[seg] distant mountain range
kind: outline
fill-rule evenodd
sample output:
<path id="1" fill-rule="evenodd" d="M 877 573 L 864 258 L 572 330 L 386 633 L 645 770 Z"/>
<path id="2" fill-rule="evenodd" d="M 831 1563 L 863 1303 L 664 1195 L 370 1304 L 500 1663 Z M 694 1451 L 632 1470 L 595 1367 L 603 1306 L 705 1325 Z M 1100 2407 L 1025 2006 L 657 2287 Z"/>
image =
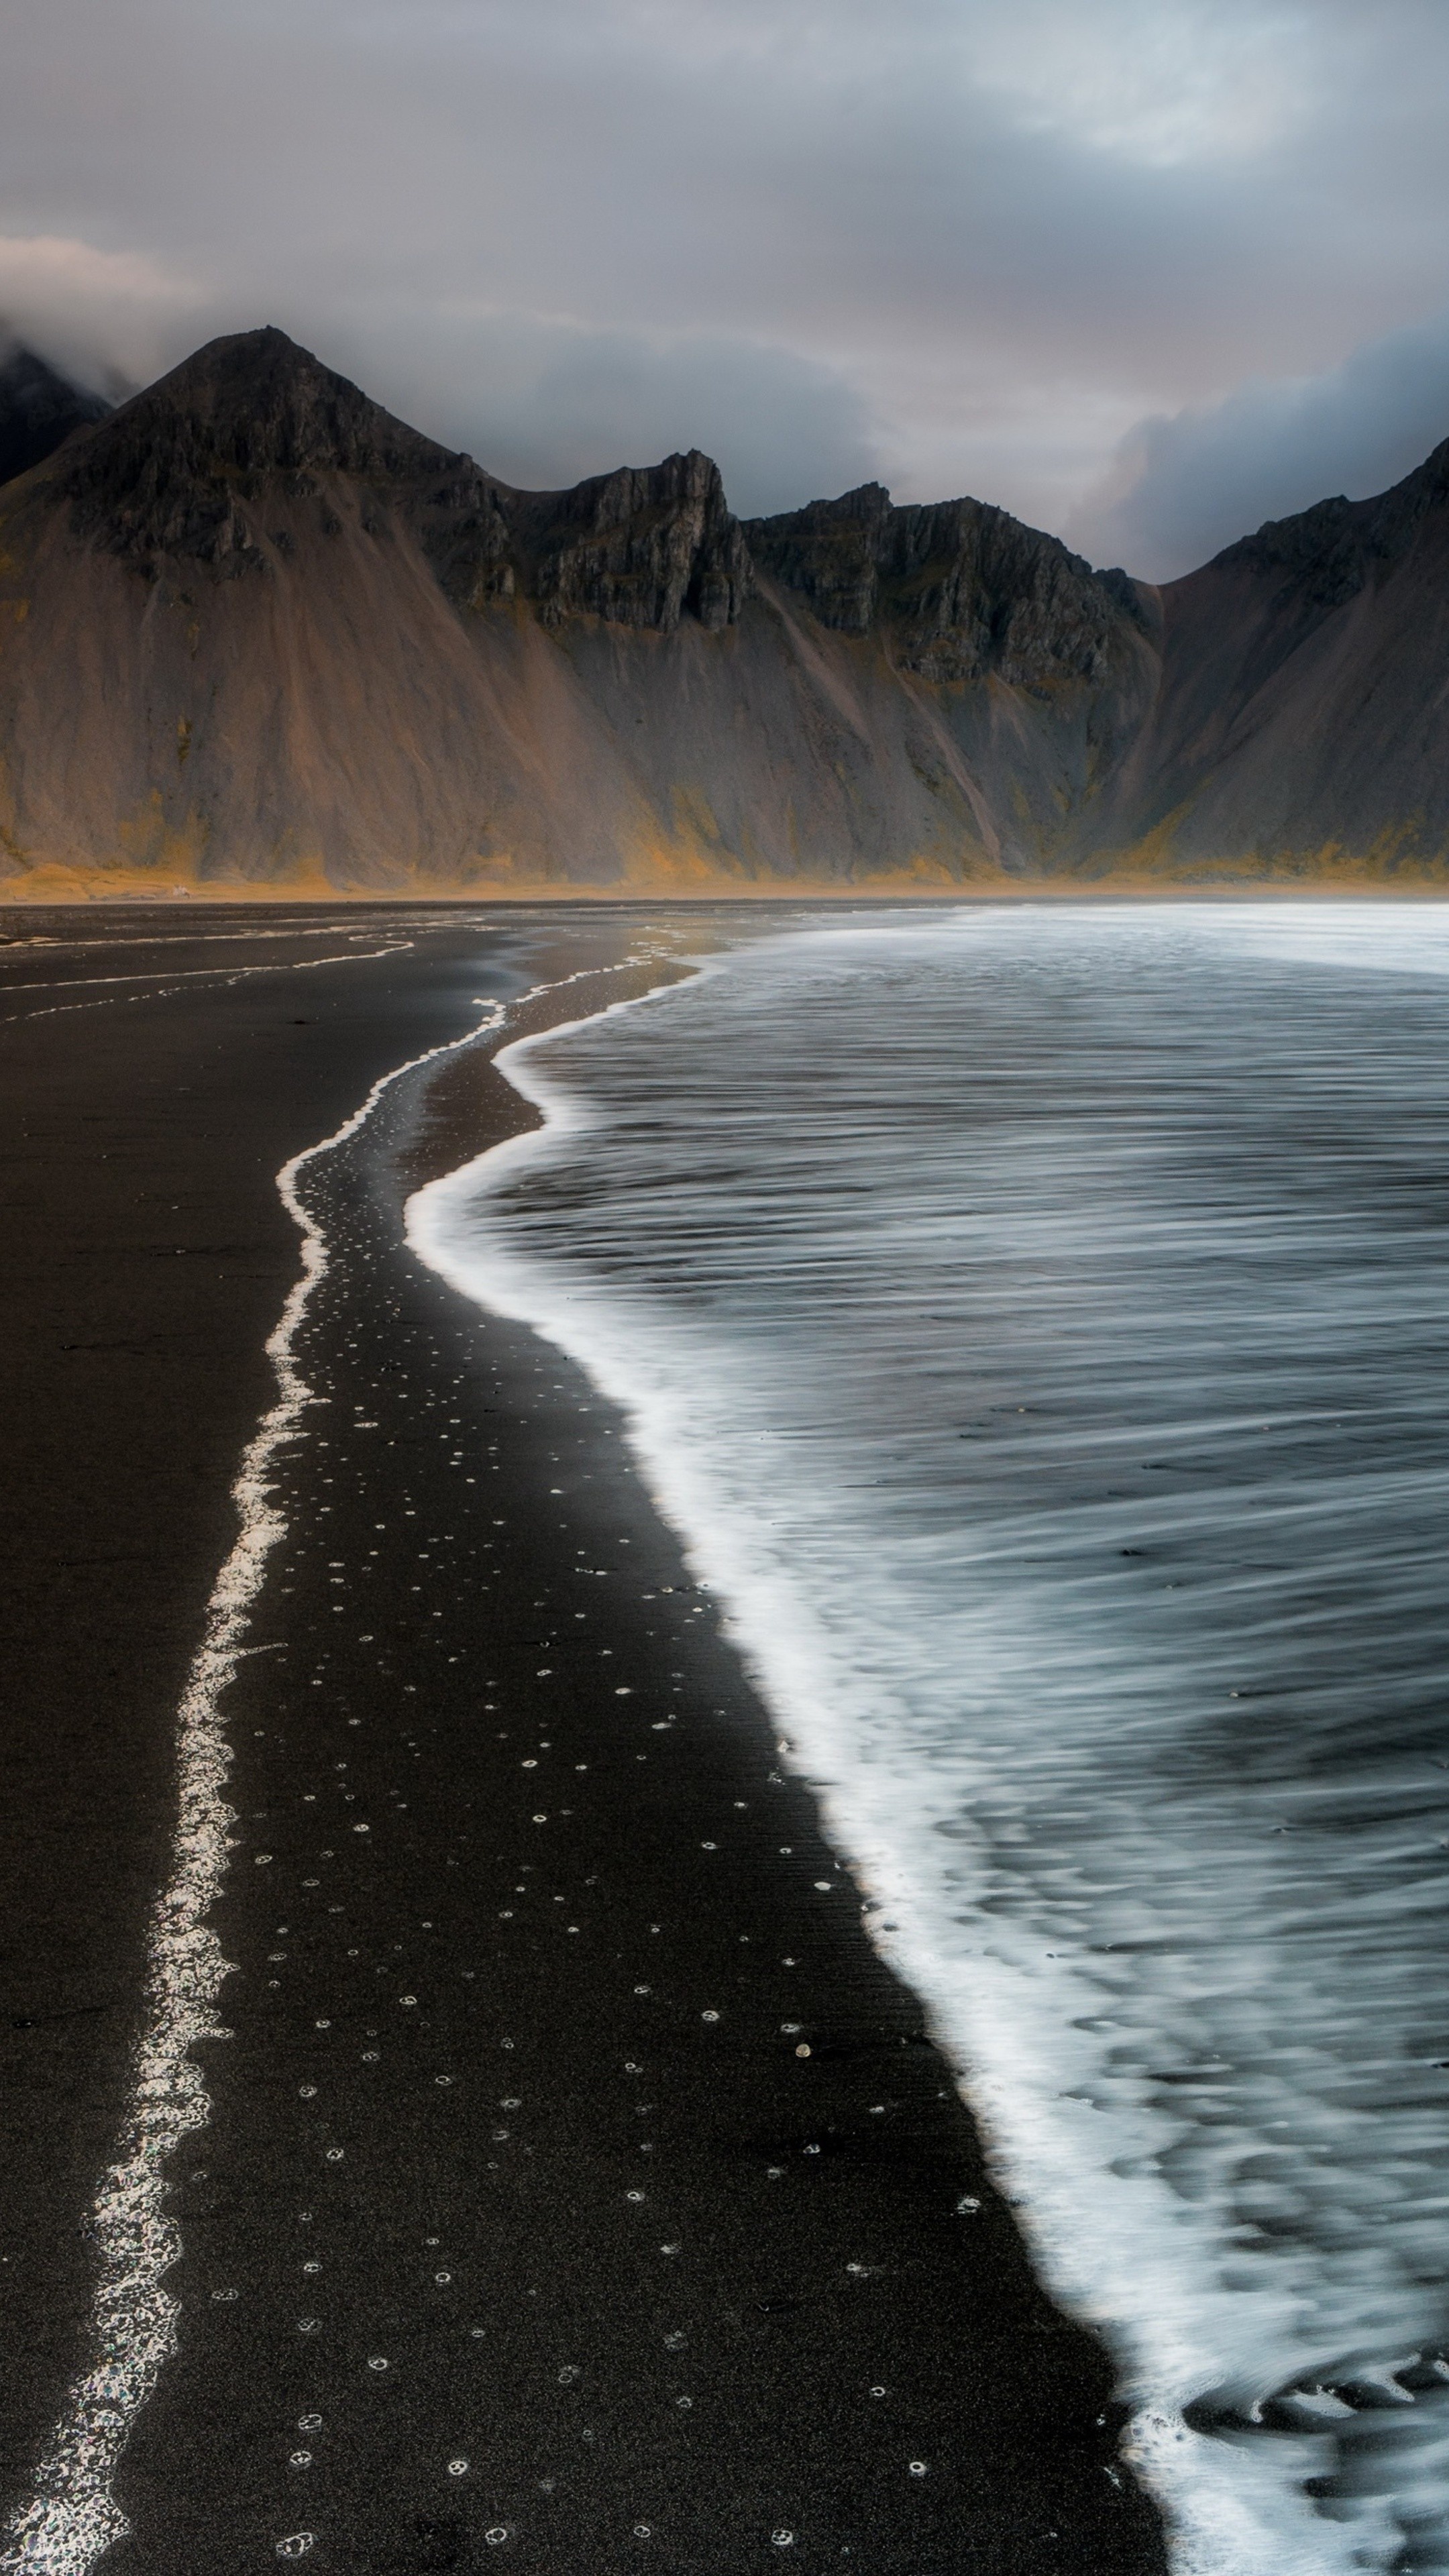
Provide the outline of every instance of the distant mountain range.
<path id="1" fill-rule="evenodd" d="M 23 350 L 0 362 L 0 894 L 195 890 L 678 893 L 1002 890 L 1029 885 L 1449 881 L 1449 441 L 1388 495 L 1273 522 L 1183 580 L 1157 587 L 1091 568 L 1058 542 L 973 499 L 897 508 L 877 484 L 772 519 L 737 521 L 713 463 L 697 451 L 546 494 L 518 492 L 404 425 L 275 329 L 218 339 L 113 413 Z"/>

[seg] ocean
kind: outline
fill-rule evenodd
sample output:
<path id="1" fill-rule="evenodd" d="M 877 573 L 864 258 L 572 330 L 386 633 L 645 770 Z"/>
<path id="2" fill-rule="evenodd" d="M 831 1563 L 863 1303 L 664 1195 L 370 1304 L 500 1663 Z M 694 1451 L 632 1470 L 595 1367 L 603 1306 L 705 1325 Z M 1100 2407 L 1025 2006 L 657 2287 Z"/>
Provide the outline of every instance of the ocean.
<path id="1" fill-rule="evenodd" d="M 473 1298 L 550 1336 L 625 1408 L 648 1485 L 711 1590 L 858 1885 L 870 1934 L 928 2006 L 1044 2280 L 1110 2347 L 1133 2411 L 1132 2456 L 1166 2511 L 1179 2576 L 1315 2576 L 1449 2568 L 1449 2008 L 1443 1978 L 1449 1799 L 1449 906 L 1263 903 L 912 909 L 747 932 L 665 991 L 505 1050 L 501 1065 L 547 1121 L 420 1193 L 408 1215 L 414 1247 Z"/>

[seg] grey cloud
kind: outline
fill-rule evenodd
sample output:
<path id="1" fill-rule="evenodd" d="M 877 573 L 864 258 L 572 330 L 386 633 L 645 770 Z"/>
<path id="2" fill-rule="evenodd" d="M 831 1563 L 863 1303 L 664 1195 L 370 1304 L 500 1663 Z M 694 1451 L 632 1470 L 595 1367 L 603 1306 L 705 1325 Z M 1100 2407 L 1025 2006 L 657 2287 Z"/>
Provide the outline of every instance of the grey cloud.
<path id="1" fill-rule="evenodd" d="M 1217 406 L 1144 422 L 1124 442 L 1112 473 L 1069 523 L 1070 540 L 1100 560 L 1124 561 L 1142 577 L 1162 580 L 1189 570 L 1266 519 L 1289 515 L 1335 493 L 1362 499 L 1396 482 L 1449 434 L 1449 315 L 1447 310 L 1428 325 L 1397 331 L 1354 353 L 1344 364 L 1314 379 L 1251 383 Z"/>
<path id="2" fill-rule="evenodd" d="M 115 0 L 48 0 L 41 10 L 10 0 L 0 118 L 0 236 L 49 236 L 92 258 L 139 262 L 175 291 L 84 322 L 95 358 L 162 365 L 211 331 L 274 318 L 421 421 L 527 483 L 693 440 L 720 454 L 738 498 L 788 503 L 886 464 L 903 497 L 972 489 L 1051 526 L 1081 505 L 1132 424 L 1212 407 L 1253 379 L 1330 371 L 1354 345 L 1412 323 L 1449 299 L 1449 189 L 1440 104 L 1449 75 L 1449 13 L 1433 0 L 1100 0 L 626 0 Z"/>
<path id="3" fill-rule="evenodd" d="M 344 352 L 378 397 L 448 444 L 464 447 L 504 480 L 535 488 L 555 488 L 619 465 L 652 462 L 665 453 L 701 446 L 719 462 L 731 505 L 743 515 L 763 514 L 873 478 L 880 462 L 866 406 L 840 374 L 793 353 L 722 334 L 651 338 L 639 333 L 593 331 L 516 316 L 452 317 L 400 317 L 380 330 L 375 316 L 334 337 L 332 355 L 341 364 Z"/>

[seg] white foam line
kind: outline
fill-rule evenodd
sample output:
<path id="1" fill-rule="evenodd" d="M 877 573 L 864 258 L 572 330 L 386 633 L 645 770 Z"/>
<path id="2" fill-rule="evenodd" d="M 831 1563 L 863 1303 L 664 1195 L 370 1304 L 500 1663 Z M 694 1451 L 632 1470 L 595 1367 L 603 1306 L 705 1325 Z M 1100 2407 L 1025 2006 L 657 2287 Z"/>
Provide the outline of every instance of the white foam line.
<path id="1" fill-rule="evenodd" d="M 142 934 L 114 930 L 84 938 L 59 939 L 51 935 L 36 935 L 23 939 L 7 939 L 0 929 L 0 963 L 17 951 L 41 948 L 69 951 L 115 947 L 123 942 L 138 950 L 170 945 L 257 944 L 267 940 L 281 942 L 342 935 L 346 927 L 346 914 L 335 911 L 323 920 L 272 927 L 248 926 L 239 930 L 207 930 L 200 926 L 204 916 L 196 916 L 185 932 Z M 435 916 L 400 904 L 380 907 L 395 916 L 391 924 L 393 930 L 447 927 L 477 928 L 489 920 L 488 914 L 447 915 L 446 926 Z M 351 930 L 345 934 L 355 938 L 367 935 L 366 930 Z"/>
<path id="2" fill-rule="evenodd" d="M 34 984 L 0 984 L 0 1004 L 10 992 L 38 989 L 54 990 L 117 984 L 128 985 L 159 983 L 161 990 L 153 992 L 107 992 L 95 1000 L 9 1013 L 0 1010 L 0 1028 L 35 1018 L 101 1007 L 116 1001 L 132 1002 L 169 997 L 191 980 L 204 980 L 216 985 L 229 985 L 247 977 L 309 971 L 336 964 L 367 961 L 408 952 L 415 943 L 411 940 L 398 940 L 374 949 L 340 952 L 318 958 L 283 961 L 268 960 L 254 966 L 221 966 L 190 970 L 163 970 L 155 975 L 64 979 L 60 984 L 43 979 Z"/>
<path id="3" fill-rule="evenodd" d="M 236 931 L 208 931 L 198 926 L 184 932 L 130 936 L 118 931 L 83 939 L 62 940 L 49 936 L 7 940 L 0 933 L 0 961 L 19 951 L 44 948 L 74 952 L 99 948 L 113 948 L 124 943 L 139 950 L 172 945 L 254 944 L 339 935 L 345 926 L 340 918 L 334 917 L 308 927 L 249 928 Z M 352 936 L 366 935 L 355 931 Z"/>
<path id="4" fill-rule="evenodd" d="M 411 947 L 417 934 L 441 928 L 476 928 L 483 925 L 473 920 L 440 924 L 405 913 L 392 924 L 388 945 L 369 949 L 354 948 L 325 957 L 296 959 L 279 964 L 269 960 L 256 967 L 210 966 L 188 970 L 171 968 L 59 979 L 43 978 L 0 983 L 0 997 L 9 992 L 172 980 L 175 984 L 199 978 L 303 970 L 308 966 L 345 962 L 349 956 L 376 957 Z M 141 949 L 164 945 L 259 944 L 265 941 L 285 943 L 342 935 L 344 926 L 336 920 L 307 929 L 291 927 L 134 940 L 130 944 Z M 0 969 L 14 948 L 36 946 L 115 948 L 121 941 L 115 937 L 84 942 L 0 942 Z M 347 934 L 354 942 L 368 934 L 355 930 Z"/>
<path id="5" fill-rule="evenodd" d="M 412 946 L 412 941 L 400 941 L 377 949 L 340 952 L 324 957 L 279 962 L 270 959 L 253 966 L 218 965 L 189 970 L 173 968 L 60 979 L 32 979 L 26 982 L 11 982 L 0 987 L 2 993 L 36 990 L 89 989 L 101 986 L 169 983 L 173 988 L 191 980 L 230 980 L 254 974 L 304 970 L 308 967 L 344 962 L 353 957 L 378 957 Z"/>
<path id="6" fill-rule="evenodd" d="M 296 1335 L 327 1262 L 326 1241 L 299 1198 L 303 1170 L 357 1135 L 384 1094 L 407 1075 L 490 1034 L 513 1012 L 563 986 L 641 962 L 632 954 L 613 967 L 591 968 L 488 1007 L 490 1015 L 463 1036 L 430 1049 L 377 1079 L 363 1103 L 333 1134 L 293 1157 L 277 1176 L 278 1190 L 301 1235 L 302 1269 L 267 1345 L 280 1391 L 247 1447 L 233 1491 L 240 1519 L 239 1535 L 217 1578 L 178 1714 L 178 1812 L 169 1877 L 154 1907 L 148 1950 L 146 2003 L 116 2160 L 98 2190 L 90 2220 L 101 2268 L 92 2308 L 93 2365 L 73 2387 L 35 2477 L 36 2493 L 12 2521 L 0 2568 L 45 2571 L 45 2576 L 82 2576 L 130 2527 L 111 2490 L 121 2451 L 174 2343 L 177 2306 L 162 2284 L 181 2249 L 179 2231 L 165 2208 L 167 2159 L 178 2144 L 209 2117 L 210 2101 L 193 2050 L 204 2039 L 228 2036 L 216 2021 L 221 1985 L 231 1969 L 207 1920 L 226 1873 L 232 1812 L 222 1796 L 231 1758 L 218 1707 L 246 1646 L 246 1630 L 270 1554 L 288 1525 L 273 1499 L 273 1468 L 317 1397 L 293 1357 Z"/>

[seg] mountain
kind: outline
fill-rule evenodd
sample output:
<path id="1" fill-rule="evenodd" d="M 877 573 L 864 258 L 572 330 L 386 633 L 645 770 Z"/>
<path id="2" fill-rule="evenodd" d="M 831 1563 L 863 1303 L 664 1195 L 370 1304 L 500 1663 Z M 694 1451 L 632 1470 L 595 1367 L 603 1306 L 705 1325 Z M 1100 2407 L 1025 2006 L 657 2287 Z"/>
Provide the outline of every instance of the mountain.
<path id="1" fill-rule="evenodd" d="M 13 342 L 6 346 L 0 329 L 0 486 L 11 481 L 51 455 L 74 431 L 104 419 L 113 407 L 101 397 L 85 392 L 24 345 Z"/>
<path id="2" fill-rule="evenodd" d="M 1448 440 L 1398 486 L 1362 503 L 1336 497 L 1242 539 L 1204 568 L 1161 589 L 1161 678 L 1153 713 L 1111 785 L 1098 836 L 1123 844 L 1151 842 L 1183 866 L 1240 865 L 1298 873 L 1449 872 L 1449 453 Z"/>
<path id="3" fill-rule="evenodd" d="M 736 521 L 713 463 L 696 451 L 550 493 L 519 492 L 397 420 L 276 330 L 223 338 L 0 489 L 0 864 L 12 893 L 250 885 L 285 890 L 843 892 L 1439 866 L 1449 851 L 1449 798 L 1436 752 L 1449 523 L 1449 446 L 1379 503 L 1334 502 L 1261 531 L 1186 580 L 1157 589 L 1090 567 L 1055 540 L 973 500 L 896 508 L 878 484 L 768 520 Z"/>

